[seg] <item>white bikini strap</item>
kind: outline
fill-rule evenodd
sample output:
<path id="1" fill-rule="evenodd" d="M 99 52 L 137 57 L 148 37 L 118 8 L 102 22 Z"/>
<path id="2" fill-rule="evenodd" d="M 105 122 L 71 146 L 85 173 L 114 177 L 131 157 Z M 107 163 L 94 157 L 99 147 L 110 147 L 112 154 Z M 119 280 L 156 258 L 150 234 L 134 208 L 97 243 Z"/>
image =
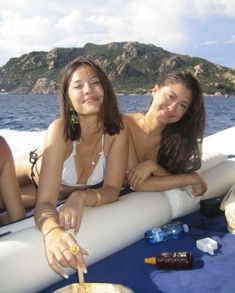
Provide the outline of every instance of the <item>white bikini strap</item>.
<path id="1" fill-rule="evenodd" d="M 73 141 L 73 149 L 72 153 L 75 157 L 76 153 L 76 146 L 77 142 L 75 141 Z"/>
<path id="2" fill-rule="evenodd" d="M 104 151 L 103 146 L 104 148 L 104 134 L 102 134 L 102 153 Z"/>

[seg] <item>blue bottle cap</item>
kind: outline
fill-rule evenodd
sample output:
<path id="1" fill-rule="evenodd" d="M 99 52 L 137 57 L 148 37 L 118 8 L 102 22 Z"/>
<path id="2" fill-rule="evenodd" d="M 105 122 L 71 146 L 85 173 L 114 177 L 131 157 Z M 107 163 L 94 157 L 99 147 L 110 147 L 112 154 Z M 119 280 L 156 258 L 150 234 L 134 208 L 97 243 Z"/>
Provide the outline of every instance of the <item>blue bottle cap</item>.
<path id="1" fill-rule="evenodd" d="M 189 228 L 187 224 L 183 224 L 182 226 L 185 233 L 188 233 L 189 232 Z"/>

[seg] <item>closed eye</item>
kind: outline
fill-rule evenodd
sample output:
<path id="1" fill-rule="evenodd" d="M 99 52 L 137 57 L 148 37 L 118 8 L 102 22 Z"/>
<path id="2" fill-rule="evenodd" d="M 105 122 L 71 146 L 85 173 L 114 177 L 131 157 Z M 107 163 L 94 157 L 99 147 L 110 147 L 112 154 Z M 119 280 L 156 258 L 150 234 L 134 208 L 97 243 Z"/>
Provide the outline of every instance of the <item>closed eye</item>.
<path id="1" fill-rule="evenodd" d="M 99 79 L 93 79 L 92 81 L 91 79 L 91 84 L 95 86 L 98 85 L 102 84 L 101 83 Z"/>
<path id="2" fill-rule="evenodd" d="M 176 98 L 174 95 L 170 94 L 171 95 L 167 95 L 167 99 L 172 102 L 173 102 L 177 99 Z"/>
<path id="3" fill-rule="evenodd" d="M 188 104 L 182 103 L 180 104 L 183 109 L 187 110 L 188 108 Z"/>

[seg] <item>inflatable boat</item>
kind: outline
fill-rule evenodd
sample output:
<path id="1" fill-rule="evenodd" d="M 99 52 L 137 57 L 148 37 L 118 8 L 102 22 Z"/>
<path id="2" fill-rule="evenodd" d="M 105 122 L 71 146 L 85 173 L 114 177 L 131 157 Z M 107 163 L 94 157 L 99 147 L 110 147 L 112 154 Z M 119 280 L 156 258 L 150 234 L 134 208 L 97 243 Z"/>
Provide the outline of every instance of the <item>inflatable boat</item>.
<path id="1" fill-rule="evenodd" d="M 201 197 L 194 198 L 191 194 L 190 187 L 180 188 L 170 190 L 163 192 L 132 192 L 121 197 L 119 201 L 106 205 L 93 208 L 88 206 L 85 210 L 80 230 L 77 236 L 77 239 L 80 245 L 87 248 L 91 251 L 91 255 L 86 257 L 86 261 L 89 271 L 89 266 L 113 254 L 143 238 L 144 233 L 147 229 L 158 227 L 175 219 L 191 213 L 199 209 L 201 200 L 218 197 L 224 195 L 235 181 L 235 126 L 205 138 L 202 147 L 202 166 L 199 172 L 207 183 L 208 187 L 207 192 Z M 0 228 L 0 274 L 1 278 L 0 291 L 6 293 L 28 293 L 39 292 L 62 279 L 54 272 L 48 265 L 46 258 L 42 236 L 35 226 L 33 217 L 32 216 L 23 220 Z M 70 275 L 75 272 L 71 268 L 65 271 Z"/>

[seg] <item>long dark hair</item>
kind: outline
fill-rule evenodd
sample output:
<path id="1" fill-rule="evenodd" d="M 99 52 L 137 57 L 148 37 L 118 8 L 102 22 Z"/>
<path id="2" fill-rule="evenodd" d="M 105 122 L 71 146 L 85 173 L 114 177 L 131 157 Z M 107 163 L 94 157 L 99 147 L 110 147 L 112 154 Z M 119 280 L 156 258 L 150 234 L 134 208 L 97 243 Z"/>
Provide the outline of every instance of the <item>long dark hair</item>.
<path id="1" fill-rule="evenodd" d="M 192 96 L 192 100 L 188 110 L 178 122 L 167 125 L 162 132 L 160 145 L 160 149 L 157 156 L 157 162 L 169 172 L 175 174 L 182 173 L 199 169 L 201 165 L 201 153 L 200 144 L 202 141 L 204 135 L 205 121 L 205 116 L 204 99 L 201 87 L 198 81 L 192 74 L 188 73 L 177 72 L 169 74 L 162 80 L 158 83 L 159 87 L 166 85 L 179 83 L 185 86 L 186 88 L 191 90 Z"/>
<path id="2" fill-rule="evenodd" d="M 108 133 L 110 135 L 118 134 L 123 127 L 122 115 L 119 111 L 118 106 L 117 99 L 110 81 L 106 74 L 99 65 L 92 60 L 87 58 L 79 57 L 74 60 L 68 64 L 63 73 L 60 92 L 60 107 L 61 117 L 65 120 L 64 131 L 64 136 L 67 141 L 69 139 L 73 141 L 79 139 L 81 135 L 81 130 L 79 122 L 75 128 L 71 121 L 71 109 L 74 111 L 68 92 L 69 85 L 73 74 L 80 66 L 88 65 L 95 71 L 99 78 L 104 90 L 104 100 L 102 105 L 99 110 L 98 117 L 99 122 L 103 125 L 103 129 L 104 133 Z"/>

